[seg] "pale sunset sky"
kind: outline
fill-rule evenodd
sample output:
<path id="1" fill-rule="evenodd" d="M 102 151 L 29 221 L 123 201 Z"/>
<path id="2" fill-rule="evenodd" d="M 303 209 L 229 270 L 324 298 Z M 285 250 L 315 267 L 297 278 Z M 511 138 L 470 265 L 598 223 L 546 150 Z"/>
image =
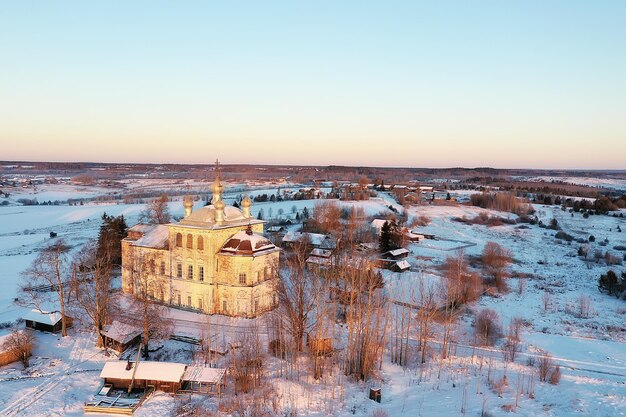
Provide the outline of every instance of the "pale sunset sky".
<path id="1" fill-rule="evenodd" d="M 417 167 L 464 167 L 626 169 L 626 1 L 503 1 L 129 1 L 47 1 L 0 1 L 0 160 L 211 163 L 218 157 L 225 163 L 400 166 Z"/>

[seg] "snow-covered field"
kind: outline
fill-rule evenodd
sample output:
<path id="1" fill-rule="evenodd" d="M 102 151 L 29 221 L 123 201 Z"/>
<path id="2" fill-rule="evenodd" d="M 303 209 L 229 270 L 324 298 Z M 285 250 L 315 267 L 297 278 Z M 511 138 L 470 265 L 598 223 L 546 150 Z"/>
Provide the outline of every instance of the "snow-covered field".
<path id="1" fill-rule="evenodd" d="M 526 285 L 519 293 L 517 278 L 509 279 L 510 293 L 495 297 L 483 296 L 470 310 L 489 308 L 497 311 L 505 327 L 512 318 L 521 317 L 529 324 L 522 332 L 522 350 L 515 364 L 504 363 L 499 348 L 475 348 L 471 346 L 472 314 L 463 317 L 456 331 L 454 354 L 446 360 L 438 360 L 439 340 L 435 333 L 431 345 L 433 359 L 424 367 L 391 365 L 387 357 L 382 363 L 378 378 L 366 383 L 351 382 L 338 372 L 328 377 L 324 385 L 305 374 L 299 384 L 277 377 L 276 359 L 268 359 L 266 385 L 275 387 L 283 404 L 307 416 L 344 415 L 369 416 L 376 407 L 386 410 L 390 416 L 480 415 L 483 409 L 495 416 L 507 414 L 502 407 L 514 404 L 516 393 L 522 387 L 519 403 L 513 415 L 530 416 L 618 416 L 626 414 L 626 303 L 597 291 L 597 278 L 608 269 L 604 264 L 584 263 L 576 254 L 578 243 L 556 242 L 553 231 L 533 226 L 507 225 L 492 227 L 465 224 L 452 221 L 453 217 L 473 217 L 482 212 L 495 216 L 500 213 L 461 205 L 423 205 L 409 208 L 409 216 L 425 216 L 431 219 L 430 225 L 415 229 L 445 239 L 409 244 L 411 271 L 403 274 L 386 273 L 390 291 L 403 292 L 406 287 L 425 279 L 432 286 L 442 277 L 438 266 L 462 244 L 466 255 L 479 256 L 487 242 L 494 241 L 511 250 L 515 259 L 512 269 L 517 275 L 524 274 Z M 0 368 L 0 416 L 82 416 L 82 404 L 96 391 L 100 383 L 98 375 L 106 356 L 94 347 L 93 334 L 74 329 L 66 339 L 39 332 L 31 368 L 24 373 L 18 363 Z M 142 205 L 92 205 L 80 206 L 0 206 L 0 322 L 14 320 L 24 312 L 11 303 L 17 293 L 19 275 L 32 261 L 38 249 L 48 241 L 50 232 L 55 232 L 77 248 L 97 235 L 101 214 L 124 215 L 129 225 L 135 224 Z M 626 220 L 607 216 L 594 216 L 584 219 L 581 214 L 565 212 L 556 207 L 536 206 L 538 216 L 545 225 L 554 217 L 564 231 L 577 238 L 587 239 L 592 233 L 596 239 L 591 248 L 622 255 L 614 246 L 626 246 L 626 232 L 617 232 L 617 225 L 626 230 Z M 562 367 L 563 377 L 559 385 L 538 382 L 535 370 L 525 364 L 541 350 L 549 351 Z M 179 334 L 198 335 L 206 324 L 206 316 L 171 309 Z M 262 208 L 266 219 L 271 211 L 275 218 L 281 210 L 287 215 L 315 205 L 313 200 L 253 204 L 253 215 Z M 168 416 L 174 401 L 168 394 L 157 393 L 136 412 L 137 416 Z M 360 202 L 341 202 L 342 206 L 361 206 L 369 216 L 386 211 L 389 204 L 399 208 L 387 194 L 382 197 Z M 249 320 L 234 320 L 216 316 L 210 320 L 227 337 L 244 332 Z M 581 296 L 589 297 L 591 312 L 588 318 L 576 317 L 574 305 Z M 366 399 L 371 386 L 382 387 L 382 404 Z M 502 380 L 506 374 L 506 383 L 500 395 L 489 387 L 489 381 Z M 182 215 L 181 202 L 172 202 L 169 209 L 174 216 Z M 274 186 L 255 190 L 254 194 L 275 193 Z M 549 306 L 545 307 L 545 293 L 549 295 Z M 600 246 L 606 238 L 610 243 Z"/>
<path id="2" fill-rule="evenodd" d="M 541 176 L 536 177 L 532 177 L 527 180 L 532 181 L 561 182 L 570 184 L 606 188 L 621 191 L 626 191 L 626 179 L 597 178 L 589 177 L 563 177 Z"/>

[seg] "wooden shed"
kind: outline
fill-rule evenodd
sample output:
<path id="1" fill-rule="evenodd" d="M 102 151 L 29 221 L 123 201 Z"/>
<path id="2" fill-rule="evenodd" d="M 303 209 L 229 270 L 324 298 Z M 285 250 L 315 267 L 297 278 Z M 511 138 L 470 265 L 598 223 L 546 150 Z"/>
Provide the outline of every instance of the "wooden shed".
<path id="1" fill-rule="evenodd" d="M 175 393 L 182 388 L 182 378 L 186 369 L 186 365 L 178 363 L 146 361 L 137 363 L 126 361 L 110 361 L 105 363 L 103 370 L 101 372 L 100 377 L 104 379 L 105 384 L 110 384 L 117 389 L 127 389 L 132 385 L 133 388 L 141 389 L 152 387 L 157 390 L 171 393 Z"/>
<path id="2" fill-rule="evenodd" d="M 42 312 L 36 309 L 33 309 L 24 316 L 25 324 L 26 327 L 41 331 L 56 333 L 61 332 L 62 326 L 61 313 L 57 311 L 51 312 Z M 73 319 L 66 315 L 66 325 L 68 329 L 73 326 Z"/>
<path id="3" fill-rule="evenodd" d="M 104 346 L 120 353 L 140 342 L 142 332 L 140 328 L 117 321 L 113 321 L 110 325 L 105 326 L 102 332 L 104 340 Z"/>

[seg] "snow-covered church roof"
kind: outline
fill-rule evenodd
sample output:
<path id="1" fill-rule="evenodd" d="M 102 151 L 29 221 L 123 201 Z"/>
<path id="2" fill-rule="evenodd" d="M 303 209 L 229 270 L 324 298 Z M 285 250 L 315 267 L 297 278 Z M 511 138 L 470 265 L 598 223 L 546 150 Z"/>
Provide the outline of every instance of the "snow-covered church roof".
<path id="1" fill-rule="evenodd" d="M 216 209 L 214 205 L 208 205 L 194 211 L 188 216 L 180 220 L 179 224 L 187 226 L 216 228 L 250 224 L 264 223 L 263 221 L 258 219 L 246 218 L 241 210 L 235 207 L 229 205 L 225 205 L 224 210 L 224 216 L 222 224 L 218 225 L 216 221 Z"/>
<path id="2" fill-rule="evenodd" d="M 265 237 L 259 234 L 253 233 L 250 228 L 245 231 L 240 231 L 233 235 L 223 246 L 220 251 L 221 254 L 238 255 L 256 255 L 275 251 L 279 249 Z"/>

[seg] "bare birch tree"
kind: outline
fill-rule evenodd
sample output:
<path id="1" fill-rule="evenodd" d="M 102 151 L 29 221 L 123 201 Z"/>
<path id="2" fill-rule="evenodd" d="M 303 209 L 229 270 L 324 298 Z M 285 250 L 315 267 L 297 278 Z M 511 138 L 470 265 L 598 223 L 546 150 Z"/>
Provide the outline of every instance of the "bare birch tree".
<path id="1" fill-rule="evenodd" d="M 67 257 L 70 248 L 63 239 L 57 239 L 55 242 L 41 249 L 39 253 L 29 268 L 22 273 L 22 282 L 20 288 L 22 296 L 18 299 L 17 303 L 24 306 L 33 307 L 41 312 L 47 312 L 47 308 L 51 305 L 58 305 L 60 309 L 62 328 L 61 332 L 63 337 L 67 336 L 67 328 L 66 305 L 68 298 L 69 265 Z"/>
<path id="2" fill-rule="evenodd" d="M 32 354 L 34 342 L 34 338 L 30 332 L 24 330 L 20 330 L 16 327 L 11 330 L 11 334 L 6 337 L 2 344 L 2 349 L 6 352 L 12 352 L 15 356 L 15 360 L 20 360 L 25 368 L 29 367 L 29 358 Z"/>
<path id="3" fill-rule="evenodd" d="M 163 285 L 160 280 L 154 278 L 154 272 L 156 269 L 156 263 L 154 258 L 148 255 L 145 255 L 133 260 L 133 272 L 134 290 L 131 297 L 127 312 L 123 316 L 123 320 L 128 321 L 142 328 L 143 358 L 149 358 L 149 341 L 156 340 L 164 338 L 170 335 L 172 327 L 172 322 L 167 317 L 167 308 L 156 302 L 157 295 L 162 295 L 164 291 Z"/>
<path id="4" fill-rule="evenodd" d="M 302 239 L 294 245 L 293 251 L 287 259 L 286 266 L 280 270 L 280 278 L 277 282 L 277 290 L 280 303 L 279 310 L 288 324 L 286 328 L 293 340 L 295 351 L 300 352 L 303 348 L 303 339 L 311 324 L 312 314 L 317 302 L 320 289 L 318 275 L 306 269 L 306 260 L 310 252 L 311 244 L 307 239 Z"/>
<path id="5" fill-rule="evenodd" d="M 97 334 L 96 347 L 104 347 L 104 341 L 102 333 L 104 326 L 109 323 L 113 305 L 113 300 L 111 296 L 111 281 L 112 259 L 110 248 L 106 247 L 98 247 L 97 242 L 90 242 L 78 255 L 74 261 L 71 283 L 72 295 L 70 301 L 71 309 L 79 313 L 76 317 L 90 324 Z"/>

